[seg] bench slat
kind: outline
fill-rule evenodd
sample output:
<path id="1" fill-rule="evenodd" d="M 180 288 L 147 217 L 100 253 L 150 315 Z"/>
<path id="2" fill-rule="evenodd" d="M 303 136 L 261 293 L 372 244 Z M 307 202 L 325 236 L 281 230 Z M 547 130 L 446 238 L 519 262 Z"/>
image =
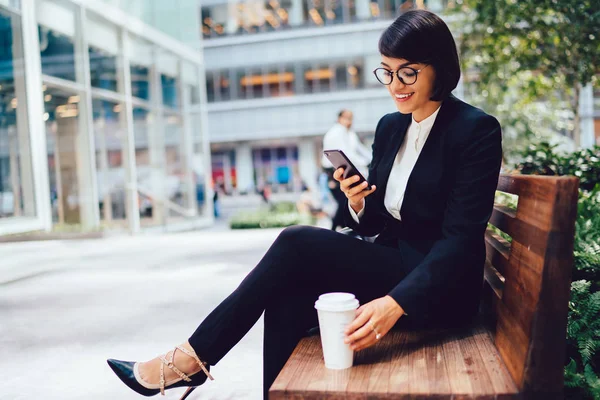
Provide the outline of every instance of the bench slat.
<path id="1" fill-rule="evenodd" d="M 508 267 L 508 263 L 510 254 L 510 244 L 503 239 L 491 230 L 487 229 L 485 235 L 486 254 L 486 258 L 503 276 Z"/>

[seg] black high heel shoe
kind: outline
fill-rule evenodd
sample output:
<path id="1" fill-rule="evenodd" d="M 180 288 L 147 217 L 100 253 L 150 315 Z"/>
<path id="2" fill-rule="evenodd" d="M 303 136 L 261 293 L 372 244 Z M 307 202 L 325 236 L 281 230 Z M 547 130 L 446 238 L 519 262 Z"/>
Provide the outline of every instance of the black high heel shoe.
<path id="1" fill-rule="evenodd" d="M 135 362 L 117 360 L 111 359 L 107 360 L 108 364 L 118 377 L 130 388 L 136 392 L 144 396 L 153 396 L 159 393 L 164 394 L 165 389 L 169 389 L 177 387 L 189 387 L 180 399 L 185 400 L 194 389 L 204 383 L 207 379 L 214 380 L 209 371 L 210 367 L 206 363 L 201 361 L 194 351 L 189 350 L 177 345 L 173 351 L 167 354 L 168 360 L 164 357 L 160 357 L 162 362 L 160 366 L 160 379 L 158 384 L 151 384 L 144 381 L 139 374 L 139 363 Z M 200 367 L 203 374 L 199 371 L 188 376 L 177 368 L 173 363 L 175 353 L 178 349 L 182 352 L 195 359 Z M 164 375 L 164 366 L 166 366 L 176 373 L 180 377 L 169 382 L 165 382 Z"/>

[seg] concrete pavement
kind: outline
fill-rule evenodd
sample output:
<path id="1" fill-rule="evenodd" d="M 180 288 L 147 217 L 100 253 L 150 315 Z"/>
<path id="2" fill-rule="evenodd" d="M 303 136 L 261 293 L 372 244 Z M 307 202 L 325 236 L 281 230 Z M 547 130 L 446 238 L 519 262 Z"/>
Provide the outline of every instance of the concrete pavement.
<path id="1" fill-rule="evenodd" d="M 121 384 L 106 364 L 105 359 L 145 360 L 151 358 L 188 338 L 202 319 L 239 284 L 241 280 L 260 259 L 281 230 L 228 231 L 221 228 L 187 233 L 129 237 L 113 237 L 92 240 L 10 243 L 0 245 L 0 369 L 0 399 L 91 399 L 137 399 L 141 398 Z M 237 346 L 212 371 L 216 381 L 209 382 L 196 390 L 189 399 L 260 399 L 262 387 L 262 319 Z M 167 392 L 165 399 L 178 399 L 183 389 L 176 389 Z"/>

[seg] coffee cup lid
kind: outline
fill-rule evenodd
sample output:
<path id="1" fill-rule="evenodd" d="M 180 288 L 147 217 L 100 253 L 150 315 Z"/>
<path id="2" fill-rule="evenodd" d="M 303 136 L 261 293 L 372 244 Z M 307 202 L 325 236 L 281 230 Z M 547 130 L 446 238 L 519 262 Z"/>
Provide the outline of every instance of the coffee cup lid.
<path id="1" fill-rule="evenodd" d="M 343 311 L 354 310 L 358 308 L 359 302 L 352 293 L 347 293 L 335 292 L 333 293 L 327 293 L 320 295 L 318 300 L 315 303 L 315 309 L 323 311 Z"/>

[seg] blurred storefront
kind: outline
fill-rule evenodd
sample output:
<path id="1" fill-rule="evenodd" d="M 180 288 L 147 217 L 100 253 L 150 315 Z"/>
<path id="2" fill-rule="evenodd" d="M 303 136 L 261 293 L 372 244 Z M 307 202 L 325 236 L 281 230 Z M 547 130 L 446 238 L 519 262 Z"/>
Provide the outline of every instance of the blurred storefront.
<path id="1" fill-rule="evenodd" d="M 126 229 L 134 233 L 146 227 L 168 227 L 183 223 L 198 226 L 212 223 L 211 180 L 210 152 L 207 133 L 206 97 L 202 54 L 112 5 L 101 2 L 46 0 L 0 0 L 0 155 L 0 235 L 35 230 L 49 230 L 58 225 L 84 231 L 106 228 Z"/>

